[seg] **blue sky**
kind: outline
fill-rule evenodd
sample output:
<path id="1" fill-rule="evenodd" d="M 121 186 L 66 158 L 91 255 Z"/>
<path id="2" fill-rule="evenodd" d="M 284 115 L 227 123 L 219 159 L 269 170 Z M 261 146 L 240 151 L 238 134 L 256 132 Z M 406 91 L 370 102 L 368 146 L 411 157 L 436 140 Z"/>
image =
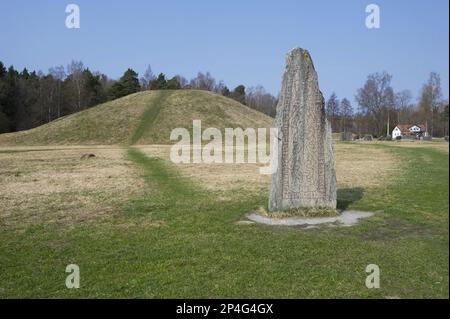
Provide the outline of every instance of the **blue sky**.
<path id="1" fill-rule="evenodd" d="M 432 70 L 441 74 L 444 97 L 448 98 L 449 74 L 449 21 L 447 0 L 412 0 L 378 1 L 374 0 L 256 1 L 140 1 L 136 0 L 96 1 L 50 1 L 0 0 L 0 61 L 20 69 L 24 67 L 45 72 L 53 65 L 65 65 L 73 59 L 81 60 L 93 70 L 98 70 L 116 79 L 130 66 L 142 75 L 149 63 L 155 73 L 163 72 L 170 76 L 180 74 L 188 78 L 196 75 L 197 71 L 210 71 L 215 78 L 233 87 L 241 83 L 247 86 L 262 85 L 273 94 L 277 94 L 280 87 L 285 54 L 289 49 L 298 46 L 308 49 L 313 57 L 322 91 L 327 98 L 334 90 L 340 98 L 347 97 L 353 100 L 357 88 L 361 87 L 369 73 L 386 70 L 393 75 L 393 86 L 395 90 L 410 89 L 415 97 Z M 371 3 L 377 3 L 381 10 L 381 29 L 367 29 L 365 25 L 365 6 Z M 81 29 L 67 29 L 65 25 L 65 6 L 70 3 L 78 4 L 81 11 Z"/>

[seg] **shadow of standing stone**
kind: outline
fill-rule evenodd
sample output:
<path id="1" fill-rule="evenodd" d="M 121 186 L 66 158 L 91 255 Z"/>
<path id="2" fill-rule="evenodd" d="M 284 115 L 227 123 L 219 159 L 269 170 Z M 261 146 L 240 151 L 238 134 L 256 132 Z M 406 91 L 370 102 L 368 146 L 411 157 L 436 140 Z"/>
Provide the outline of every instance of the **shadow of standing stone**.
<path id="1" fill-rule="evenodd" d="M 342 210 L 346 210 L 351 204 L 361 199 L 362 199 L 364 193 L 364 189 L 360 187 L 356 187 L 352 188 L 342 188 L 337 190 L 337 208 Z"/>

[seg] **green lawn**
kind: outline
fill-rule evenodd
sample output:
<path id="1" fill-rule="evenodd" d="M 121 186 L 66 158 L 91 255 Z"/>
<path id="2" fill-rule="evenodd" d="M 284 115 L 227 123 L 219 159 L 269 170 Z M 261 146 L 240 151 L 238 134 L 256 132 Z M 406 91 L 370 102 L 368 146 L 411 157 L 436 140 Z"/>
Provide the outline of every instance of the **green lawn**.
<path id="1" fill-rule="evenodd" d="M 160 160 L 147 157 L 137 149 L 127 148 L 127 156 L 140 168 L 148 189 L 143 196 L 125 200 L 111 219 L 65 228 L 50 225 L 30 226 L 23 232 L 1 231 L 0 236 L 0 297 L 219 297 L 356 298 L 428 298 L 433 297 L 448 298 L 449 267 L 448 206 L 448 153 L 425 148 L 417 149 L 364 144 L 360 147 L 385 147 L 402 160 L 402 174 L 395 177 L 395 189 L 380 188 L 366 192 L 361 189 L 339 190 L 340 207 L 376 211 L 376 216 L 354 227 L 325 227 L 307 230 L 301 228 L 234 224 L 249 211 L 267 202 L 267 194 L 236 193 L 232 200 L 225 200 L 214 193 L 206 191 L 191 181 L 180 177 L 177 172 Z M 65 266 L 71 263 L 79 264 L 81 272 L 81 289 L 67 289 L 65 285 Z M 381 271 L 381 289 L 367 289 L 365 285 L 365 267 L 369 264 L 378 264 Z M 146 227 L 118 227 L 128 224 L 146 225 Z"/>

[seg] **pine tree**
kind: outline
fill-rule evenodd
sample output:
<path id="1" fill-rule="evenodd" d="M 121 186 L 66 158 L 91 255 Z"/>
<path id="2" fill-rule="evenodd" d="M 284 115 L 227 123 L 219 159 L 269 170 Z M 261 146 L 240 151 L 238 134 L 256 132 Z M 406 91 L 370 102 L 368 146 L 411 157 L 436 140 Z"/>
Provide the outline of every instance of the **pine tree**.
<path id="1" fill-rule="evenodd" d="M 86 107 L 90 107 L 101 103 L 106 100 L 106 95 L 102 86 L 101 81 L 101 75 L 94 75 L 89 69 L 83 70 L 84 84 L 84 91 L 83 89 L 85 95 Z"/>
<path id="2" fill-rule="evenodd" d="M 138 75 L 135 71 L 129 68 L 119 80 L 118 82 L 114 83 L 109 91 L 108 95 L 109 99 L 116 99 L 140 91 L 140 86 L 139 82 Z"/>
<path id="3" fill-rule="evenodd" d="M 180 89 L 180 85 L 177 78 L 175 77 L 173 77 L 173 78 L 166 82 L 165 89 L 175 90 Z"/>
<path id="4" fill-rule="evenodd" d="M 0 62 L 0 134 L 2 133 L 9 132 L 11 129 L 11 123 L 9 118 L 4 112 L 6 92 L 6 86 L 4 82 L 4 80 L 6 73 L 6 69 L 1 61 Z"/>
<path id="5" fill-rule="evenodd" d="M 129 68 L 124 74 L 121 78 L 120 81 L 122 83 L 123 87 L 123 95 L 127 95 L 138 92 L 140 90 L 140 86 L 139 82 L 138 75 L 135 71 Z"/>
<path id="6" fill-rule="evenodd" d="M 151 81 L 150 84 L 150 89 L 153 90 L 158 90 L 165 89 L 167 84 L 167 82 L 165 78 L 165 74 L 161 73 L 160 73 L 157 78 Z"/>
<path id="7" fill-rule="evenodd" d="M 245 86 L 243 85 L 238 85 L 234 90 L 231 95 L 232 98 L 239 102 L 243 104 L 245 104 Z"/>

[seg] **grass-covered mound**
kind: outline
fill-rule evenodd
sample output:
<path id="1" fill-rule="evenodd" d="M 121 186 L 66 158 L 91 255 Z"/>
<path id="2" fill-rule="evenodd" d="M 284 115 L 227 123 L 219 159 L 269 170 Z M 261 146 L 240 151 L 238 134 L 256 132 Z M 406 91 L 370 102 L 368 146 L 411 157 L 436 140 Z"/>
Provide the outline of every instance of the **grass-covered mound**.
<path id="1" fill-rule="evenodd" d="M 192 121 L 195 119 L 202 120 L 202 128 L 213 127 L 221 129 L 228 127 L 254 128 L 271 126 L 272 119 L 264 114 L 251 109 L 229 98 L 207 91 L 188 90 L 146 91 L 130 95 L 56 120 L 36 128 L 25 131 L 0 135 L 0 144 L 7 145 L 101 144 L 170 144 L 170 132 L 175 127 L 192 128 Z"/>

